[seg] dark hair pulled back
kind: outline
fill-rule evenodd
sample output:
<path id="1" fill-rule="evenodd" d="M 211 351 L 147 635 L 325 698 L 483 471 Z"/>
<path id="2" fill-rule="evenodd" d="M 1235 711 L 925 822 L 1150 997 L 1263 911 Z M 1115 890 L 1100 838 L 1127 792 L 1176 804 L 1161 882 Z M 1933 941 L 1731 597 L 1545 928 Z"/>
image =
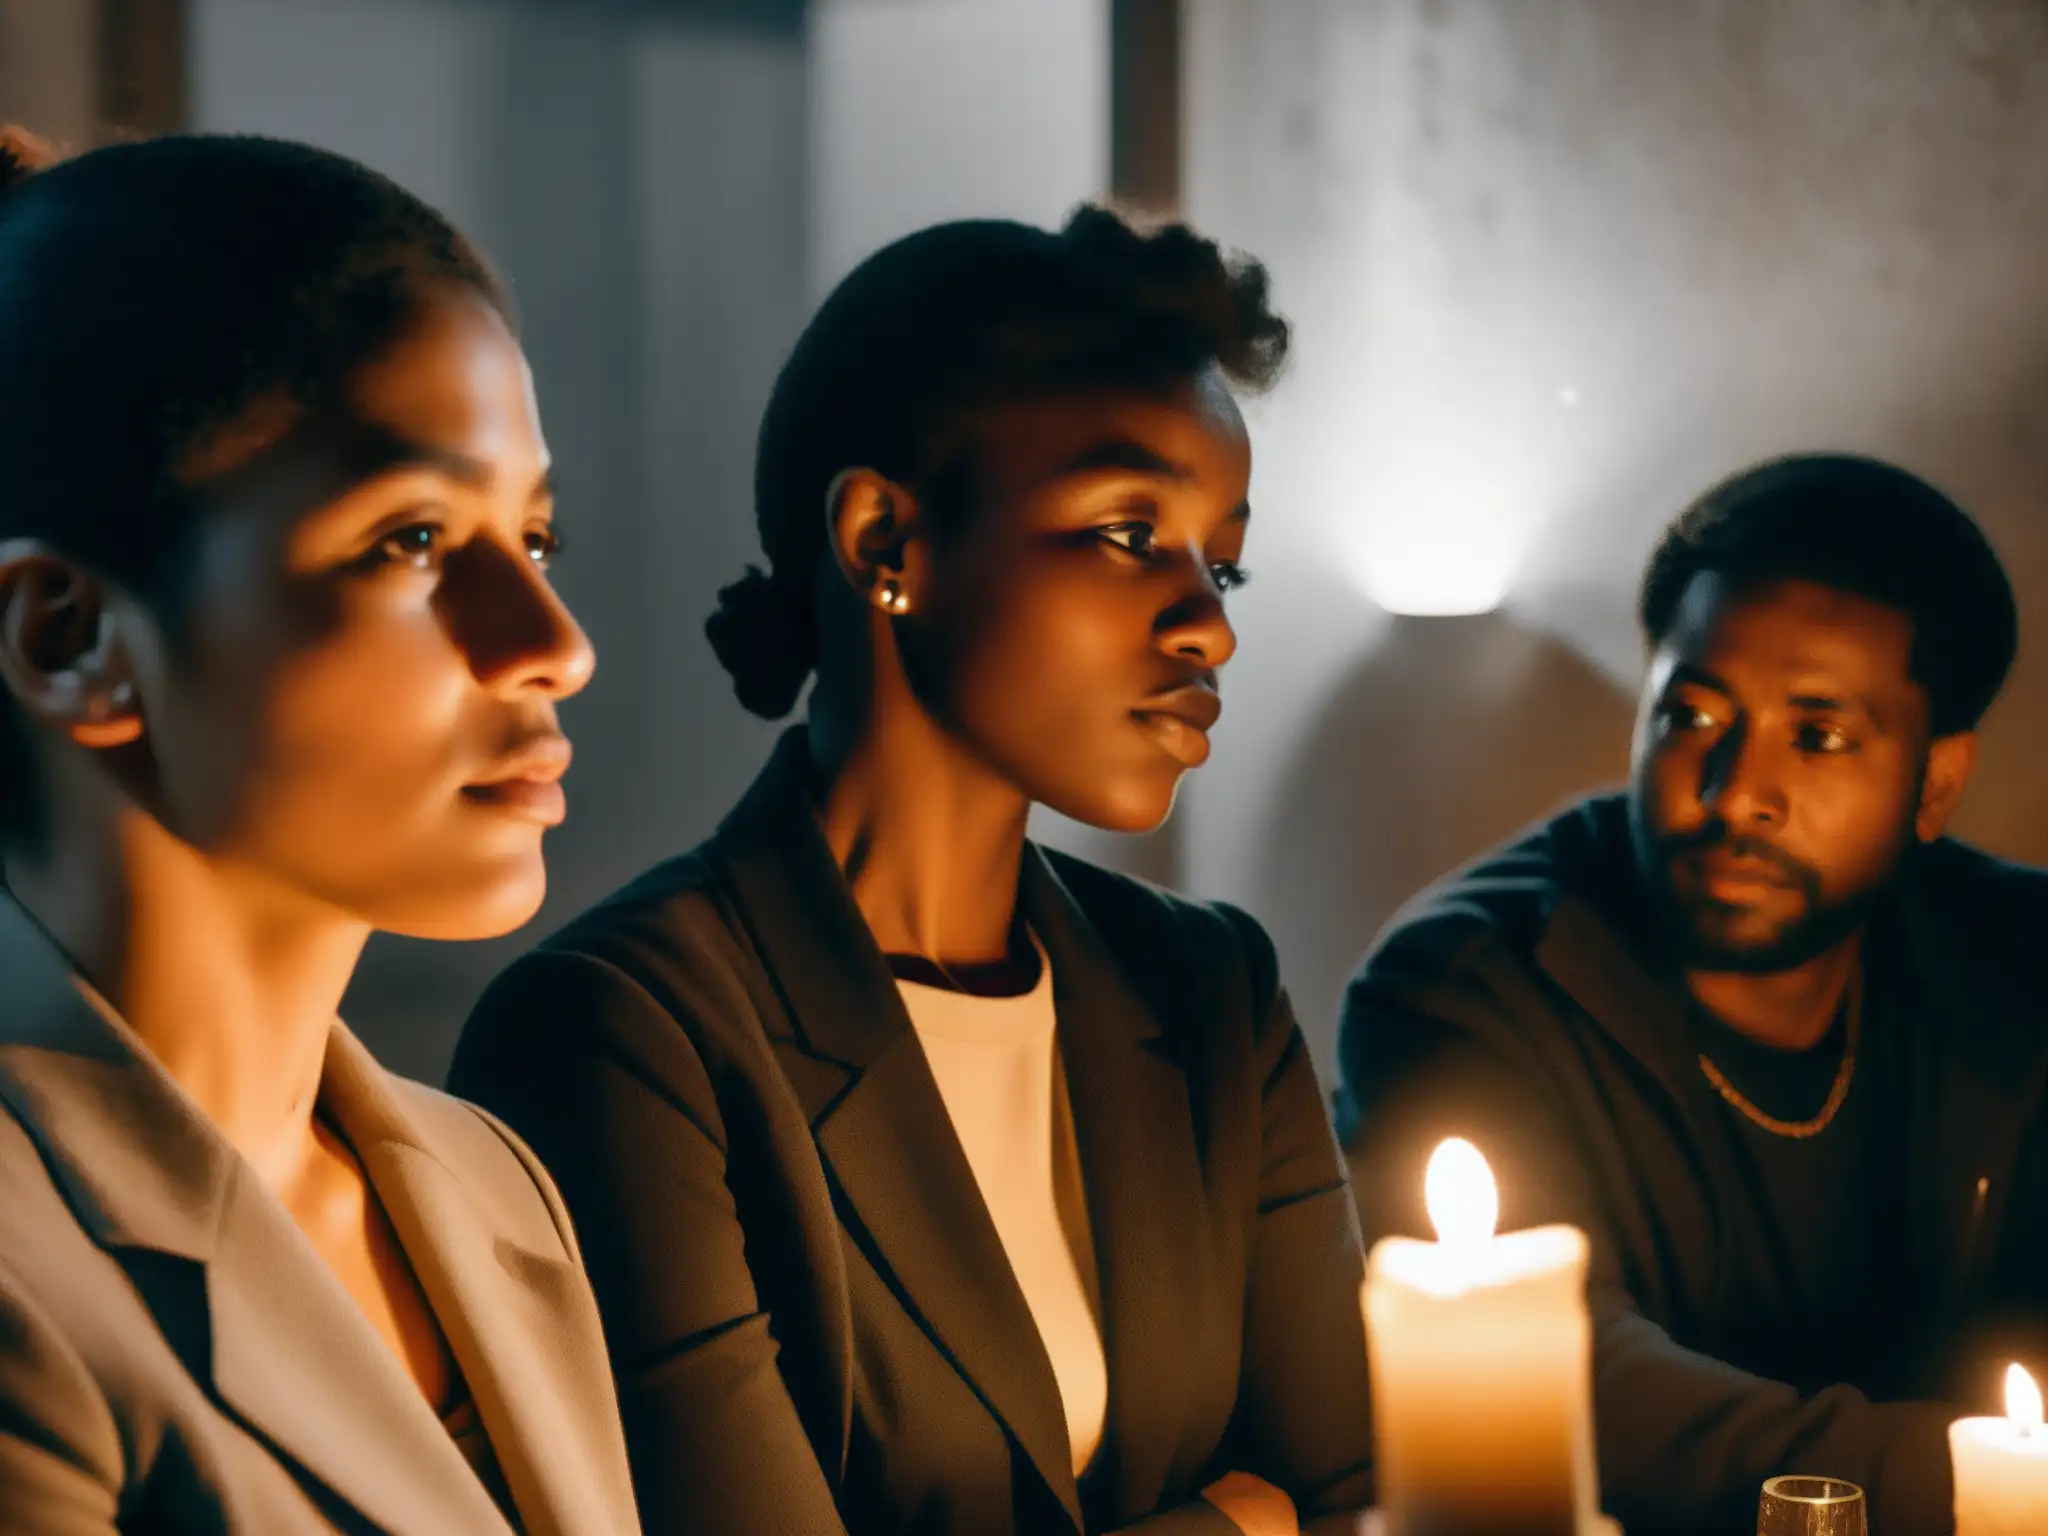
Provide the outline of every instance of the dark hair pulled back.
<path id="1" fill-rule="evenodd" d="M 485 261 L 439 213 L 383 176 L 341 156 L 300 144 L 246 136 L 175 136 L 114 145 L 52 164 L 29 134 L 0 131 L 0 539 L 34 538 L 77 560 L 174 616 L 182 555 L 198 514 L 183 473 L 200 451 L 259 403 L 318 411 L 403 326 L 422 282 L 446 282 L 478 291 L 510 319 L 508 297 Z M 35 821 L 18 722 L 0 693 L 0 831 L 16 834 Z"/>
<path id="2" fill-rule="evenodd" d="M 772 720 L 790 712 L 817 662 L 814 585 L 826 542 L 828 489 L 838 473 L 859 466 L 915 488 L 953 468 L 977 419 L 1007 403 L 1096 388 L 1160 389 L 1215 368 L 1240 389 L 1264 389 L 1285 364 L 1289 327 L 1270 309 L 1266 270 L 1178 225 L 1142 233 L 1105 208 L 1084 207 L 1057 233 L 1014 222 L 977 219 L 929 227 L 876 252 L 840 283 L 807 326 L 778 378 L 761 424 L 756 455 L 755 513 L 767 570 L 755 566 L 722 593 L 705 631 L 744 708 Z"/>

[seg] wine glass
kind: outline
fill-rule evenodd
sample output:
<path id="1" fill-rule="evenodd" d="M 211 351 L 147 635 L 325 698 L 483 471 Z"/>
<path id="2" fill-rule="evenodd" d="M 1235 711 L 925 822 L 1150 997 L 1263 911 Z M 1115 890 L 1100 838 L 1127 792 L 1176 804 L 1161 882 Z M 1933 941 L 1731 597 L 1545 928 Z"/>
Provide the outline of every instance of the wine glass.
<path id="1" fill-rule="evenodd" d="M 1866 1502 L 1862 1488 L 1841 1479 L 1815 1476 L 1780 1476 L 1763 1483 L 1757 1522 L 1757 1536 L 1868 1536 Z"/>

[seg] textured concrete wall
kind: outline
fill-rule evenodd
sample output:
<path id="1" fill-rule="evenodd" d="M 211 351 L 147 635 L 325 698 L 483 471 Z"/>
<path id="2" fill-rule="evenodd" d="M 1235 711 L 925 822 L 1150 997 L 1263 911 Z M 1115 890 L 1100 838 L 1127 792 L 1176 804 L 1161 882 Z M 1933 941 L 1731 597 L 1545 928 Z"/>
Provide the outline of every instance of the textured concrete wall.
<path id="1" fill-rule="evenodd" d="M 1829 445 L 1882 453 L 1936 479 L 1981 515 L 2021 589 L 2026 651 L 1988 733 L 1986 767 L 1962 817 L 1963 830 L 2010 854 L 2048 861 L 2048 203 L 2048 6 L 2029 0 L 1393 0 L 1190 0 L 1190 213 L 1272 261 L 1281 300 L 1301 325 L 1297 370 L 1264 413 L 1244 635 L 1216 760 L 1189 796 L 1182 833 L 1187 884 L 1248 903 L 1271 923 L 1321 1061 L 1341 976 L 1401 896 L 1576 788 L 1620 774 L 1639 649 L 1629 611 L 1634 581 L 1659 527 L 1687 498 L 1723 472 L 1778 451 Z M 1505 608 L 1483 619 L 1389 619 L 1376 604 L 1482 601 L 1489 586 L 1506 590 Z"/>
<path id="2" fill-rule="evenodd" d="M 2048 5 L 2020 0 L 1187 0 L 1188 204 L 1193 218 L 1267 258 L 1300 334 L 1294 376 L 1257 411 L 1256 527 L 1218 750 L 1162 839 L 1123 845 L 1054 828 L 1063 841 L 1255 910 L 1274 930 L 1318 1060 L 1327 1067 L 1336 989 L 1372 932 L 1405 894 L 1574 791 L 1620 774 L 1637 656 L 1628 598 L 1656 530 L 1684 499 L 1720 473 L 1765 454 L 1822 443 L 1886 453 L 1946 484 L 1982 515 L 2021 587 L 2028 649 L 1994 722 L 1963 828 L 2003 851 L 2048 861 L 2048 793 L 2035 770 L 2048 741 L 2048 346 Z M 365 156 L 442 201 L 498 254 L 520 287 L 577 547 L 561 576 L 604 651 L 598 684 L 569 713 L 584 748 L 557 857 L 557 915 L 702 832 L 741 785 L 769 735 L 738 712 L 696 632 L 715 587 L 743 561 L 753 418 L 809 300 L 865 250 L 918 221 L 972 211 L 1046 218 L 1099 188 L 1107 151 L 1096 0 L 827 0 L 799 32 L 704 23 L 705 6 L 469 0 L 196 0 L 197 113 L 203 125 L 299 133 Z M 457 950 L 383 946 L 351 1007 L 396 1064 L 433 1075 L 463 1003 L 507 946 Z M 1502 588 L 1492 615 L 1392 619 L 1380 605 L 1467 607 Z"/>

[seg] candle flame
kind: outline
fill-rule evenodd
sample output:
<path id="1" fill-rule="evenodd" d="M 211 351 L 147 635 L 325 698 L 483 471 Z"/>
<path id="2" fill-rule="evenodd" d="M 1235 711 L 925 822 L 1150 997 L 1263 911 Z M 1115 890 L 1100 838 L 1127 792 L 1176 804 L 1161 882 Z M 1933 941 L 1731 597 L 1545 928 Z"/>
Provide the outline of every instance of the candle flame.
<path id="1" fill-rule="evenodd" d="M 1425 1177 L 1425 1203 L 1441 1242 L 1463 1246 L 1484 1244 L 1495 1235 L 1500 1207 L 1496 1185 L 1486 1160 L 1473 1144 L 1459 1137 L 1443 1141 L 1432 1154 Z"/>
<path id="2" fill-rule="evenodd" d="M 2043 1428 L 2044 1411 L 2041 1391 L 2029 1373 L 2016 1362 L 2008 1368 L 2005 1387 L 2007 1417 L 2018 1434 L 2027 1435 L 2039 1432 Z"/>

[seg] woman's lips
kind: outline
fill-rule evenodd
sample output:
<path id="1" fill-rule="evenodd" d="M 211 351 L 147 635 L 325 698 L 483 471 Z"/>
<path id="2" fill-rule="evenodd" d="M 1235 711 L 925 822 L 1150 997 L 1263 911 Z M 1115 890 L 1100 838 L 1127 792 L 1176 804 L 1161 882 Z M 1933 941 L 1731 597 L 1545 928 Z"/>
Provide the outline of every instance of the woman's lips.
<path id="1" fill-rule="evenodd" d="M 1178 686 L 1150 698 L 1145 706 L 1132 712 L 1132 717 L 1167 755 L 1189 768 L 1198 767 L 1211 755 L 1208 732 L 1220 716 L 1221 702 L 1213 688 L 1194 683 Z"/>
<path id="2" fill-rule="evenodd" d="M 464 786 L 462 793 L 470 802 L 548 827 L 559 825 L 566 817 L 566 796 L 560 781 L 570 764 L 573 751 L 566 737 L 550 729 L 528 739 L 498 763 L 491 778 Z"/>
<path id="3" fill-rule="evenodd" d="M 524 777 L 517 777 L 488 783 L 464 786 L 463 796 L 471 802 L 549 827 L 560 825 L 566 816 L 566 794 L 559 780 Z"/>
<path id="4" fill-rule="evenodd" d="M 1177 716 L 1161 712 L 1137 711 L 1132 716 L 1166 754 L 1188 768 L 1200 767 L 1209 757 L 1211 749 L 1207 732 Z"/>

